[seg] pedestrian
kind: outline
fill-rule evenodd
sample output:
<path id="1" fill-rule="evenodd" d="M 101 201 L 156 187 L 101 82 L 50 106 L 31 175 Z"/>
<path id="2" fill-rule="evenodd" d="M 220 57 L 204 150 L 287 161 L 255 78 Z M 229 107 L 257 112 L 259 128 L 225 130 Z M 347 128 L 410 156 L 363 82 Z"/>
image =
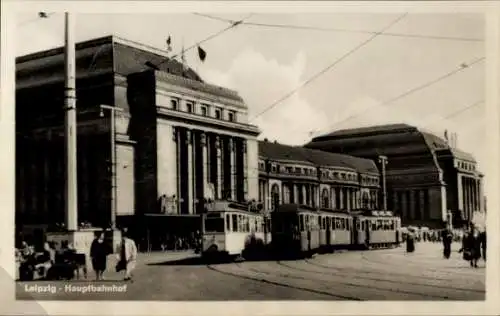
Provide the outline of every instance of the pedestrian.
<path id="1" fill-rule="evenodd" d="M 118 262 L 116 268 L 117 272 L 125 270 L 125 275 L 124 280 L 127 281 L 131 280 L 132 276 L 132 271 L 135 269 L 137 257 L 137 248 L 135 242 L 129 237 L 128 230 L 124 229 L 122 232 L 122 239 L 119 247 L 118 254 Z"/>
<path id="2" fill-rule="evenodd" d="M 446 229 L 442 231 L 443 249 L 443 254 L 444 258 L 449 259 L 451 254 L 451 246 L 453 237 L 451 232 L 447 229 Z"/>
<path id="3" fill-rule="evenodd" d="M 409 253 L 411 253 L 415 251 L 415 238 L 412 232 L 408 232 L 407 238 L 406 241 L 406 251 Z"/>
<path id="4" fill-rule="evenodd" d="M 95 234 L 95 238 L 91 245 L 90 255 L 92 262 L 92 266 L 96 274 L 96 280 L 104 280 L 103 275 L 106 269 L 107 257 L 111 252 L 108 245 L 104 241 L 104 232 L 98 232 Z"/>
<path id="5" fill-rule="evenodd" d="M 462 240 L 462 248 L 458 251 L 463 253 L 463 259 L 470 262 L 470 266 L 477 268 L 477 262 L 481 255 L 481 243 L 479 237 L 478 231 L 471 227 Z"/>
<path id="6" fill-rule="evenodd" d="M 483 259 L 486 263 L 486 231 L 485 229 L 480 235 L 481 242 L 482 254 Z"/>

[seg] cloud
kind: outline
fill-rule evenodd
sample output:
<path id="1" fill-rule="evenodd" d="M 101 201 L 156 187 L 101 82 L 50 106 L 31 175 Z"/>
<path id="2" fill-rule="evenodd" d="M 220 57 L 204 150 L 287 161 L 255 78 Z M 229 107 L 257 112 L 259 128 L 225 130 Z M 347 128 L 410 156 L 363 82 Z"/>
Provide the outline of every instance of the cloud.
<path id="1" fill-rule="evenodd" d="M 293 61 L 288 64 L 281 63 L 274 59 L 266 58 L 263 54 L 252 49 L 246 48 L 231 63 L 229 68 L 226 72 L 210 69 L 200 69 L 201 76 L 208 82 L 227 87 L 238 91 L 248 105 L 250 119 L 268 108 L 276 101 L 280 99 L 304 83 L 303 74 L 306 68 L 306 55 L 301 52 L 297 53 Z M 314 129 L 322 128 L 327 125 L 328 121 L 324 112 L 317 108 L 302 97 L 299 91 L 285 100 L 279 103 L 268 111 L 251 122 L 259 126 L 263 132 L 260 137 L 288 144 L 302 144 L 310 138 L 309 133 Z"/>

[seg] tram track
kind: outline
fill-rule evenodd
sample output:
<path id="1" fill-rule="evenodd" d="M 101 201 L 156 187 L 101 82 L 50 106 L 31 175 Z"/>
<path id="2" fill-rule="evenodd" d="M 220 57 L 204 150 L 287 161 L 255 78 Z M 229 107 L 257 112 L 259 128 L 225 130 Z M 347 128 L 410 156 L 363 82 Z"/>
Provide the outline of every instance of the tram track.
<path id="1" fill-rule="evenodd" d="M 443 271 L 447 271 L 445 273 L 449 275 L 453 275 L 455 276 L 457 275 L 470 276 L 474 275 L 474 273 L 457 271 L 457 269 L 453 267 L 444 267 L 441 269 L 431 268 L 427 268 L 424 270 L 431 272 L 443 273 Z M 373 263 L 377 264 L 386 265 L 388 261 L 378 260 L 377 260 L 373 258 L 368 258 L 364 255 L 366 254 L 361 254 L 361 258 L 368 263 Z M 408 262 L 404 262 L 404 264 L 419 267 L 421 267 L 421 265 L 414 263 L 410 261 L 406 261 Z M 425 278 L 430 279 L 447 280 L 449 279 L 430 276 L 426 276 Z"/>
<path id="2" fill-rule="evenodd" d="M 459 291 L 472 292 L 483 293 L 484 291 L 466 288 L 440 285 L 423 283 L 418 282 L 408 282 L 407 280 L 401 281 L 385 279 L 378 278 L 367 276 L 362 276 L 356 275 L 357 278 L 366 280 L 371 281 L 384 282 L 396 284 L 403 284 L 436 288 L 447 290 L 454 290 Z M 332 266 L 320 264 L 307 259 L 303 261 L 311 265 L 324 269 L 339 271 L 339 272 L 346 271 L 368 275 L 378 273 L 376 272 L 372 272 L 364 271 L 360 269 L 352 268 L 343 268 Z M 417 276 L 420 278 L 429 280 L 434 281 L 449 281 L 449 279 L 433 277 L 425 277 Z M 317 273 L 321 274 L 323 272 L 303 269 L 296 267 L 286 266 L 290 268 L 313 273 Z M 397 273 L 391 272 L 391 275 L 404 276 L 408 276 L 403 273 Z M 333 276 L 337 274 L 331 273 L 326 273 Z"/>
<path id="3" fill-rule="evenodd" d="M 294 289 L 312 293 L 317 294 L 333 297 L 339 299 L 348 300 L 363 301 L 358 297 L 340 295 L 320 290 L 313 289 L 300 286 L 292 285 L 281 282 L 278 282 L 262 278 L 247 276 L 249 275 L 243 275 L 236 273 L 222 270 L 217 268 L 210 264 L 206 265 L 209 270 L 225 275 L 247 280 L 250 280 L 266 284 L 269 284 L 282 287 Z"/>
<path id="4" fill-rule="evenodd" d="M 389 288 L 385 287 L 364 284 L 362 285 L 347 281 L 344 280 L 340 281 L 331 281 L 339 284 L 353 286 L 361 288 L 366 288 L 375 290 L 395 293 L 399 293 L 411 295 L 416 295 L 424 297 L 438 298 L 447 300 L 451 299 L 449 296 L 437 294 L 429 294 L 417 291 L 410 291 L 406 290 Z M 316 271 L 291 266 L 282 262 L 278 262 L 279 265 L 293 270 L 321 275 L 329 275 L 340 278 L 338 274 L 330 273 L 326 272 Z M 363 277 L 356 276 L 357 279 L 364 280 L 380 282 L 386 282 L 396 284 L 406 284 L 403 282 L 394 281 L 379 279 Z M 426 286 L 428 285 L 422 284 L 418 284 L 418 286 Z M 342 271 L 342 269 L 338 268 L 337 271 Z"/>
<path id="5" fill-rule="evenodd" d="M 437 294 L 433 295 L 428 294 L 414 291 L 398 290 L 371 285 L 362 284 L 358 284 L 350 282 L 343 280 L 315 280 L 316 282 L 320 282 L 325 285 L 333 284 L 340 285 L 348 286 L 359 289 L 364 289 L 368 288 L 374 290 L 378 292 L 382 291 L 410 295 L 429 298 L 451 299 L 447 296 Z M 250 267 L 244 268 L 240 264 L 240 268 L 256 273 L 281 277 L 289 278 L 298 280 L 302 280 L 311 281 L 311 278 L 303 277 L 295 275 L 283 274 L 282 272 L 276 271 L 276 273 Z M 280 261 L 275 261 L 278 265 L 292 270 L 305 272 L 323 275 L 327 274 L 326 273 L 304 269 L 297 268 L 284 264 Z M 333 274 L 329 275 L 337 276 Z"/>

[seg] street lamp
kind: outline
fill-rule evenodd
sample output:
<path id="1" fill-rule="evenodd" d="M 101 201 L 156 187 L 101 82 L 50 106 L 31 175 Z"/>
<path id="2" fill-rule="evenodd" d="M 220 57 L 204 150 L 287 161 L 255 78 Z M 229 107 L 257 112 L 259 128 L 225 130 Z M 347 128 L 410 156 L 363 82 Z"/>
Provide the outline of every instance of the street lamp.
<path id="1" fill-rule="evenodd" d="M 386 211 L 387 211 L 387 197 L 386 178 L 386 166 L 388 162 L 388 158 L 386 156 L 380 155 L 379 158 L 379 163 L 381 164 L 382 172 L 382 176 L 383 196 L 383 210 Z"/>
<path id="2" fill-rule="evenodd" d="M 116 169 L 116 112 L 123 112 L 123 109 L 117 107 L 106 105 L 100 105 L 100 117 L 104 117 L 104 110 L 108 110 L 110 112 L 111 128 L 110 134 L 111 158 L 111 184 L 112 194 L 111 198 L 112 202 L 111 207 L 111 227 L 113 230 L 116 229 L 117 200 L 117 184 L 116 178 L 117 174 Z"/>

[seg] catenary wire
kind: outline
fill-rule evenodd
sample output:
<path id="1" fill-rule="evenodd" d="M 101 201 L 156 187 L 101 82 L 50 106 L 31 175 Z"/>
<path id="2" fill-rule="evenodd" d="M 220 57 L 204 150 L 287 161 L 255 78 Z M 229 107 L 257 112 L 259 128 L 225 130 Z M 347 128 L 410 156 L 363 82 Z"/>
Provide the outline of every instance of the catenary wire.
<path id="1" fill-rule="evenodd" d="M 255 22 L 243 22 L 242 25 L 262 27 L 273 28 L 277 28 L 301 30 L 321 31 L 328 32 L 353 33 L 356 34 L 378 34 L 374 31 L 364 30 L 357 30 L 341 28 L 335 28 L 317 27 L 304 25 L 284 24 L 263 23 Z M 465 41 L 472 42 L 484 42 L 484 40 L 480 38 L 466 37 L 442 36 L 433 35 L 413 34 L 400 33 L 388 32 L 384 32 L 381 36 L 393 37 L 414 38 L 445 40 Z M 223 22 L 230 23 L 234 22 L 233 20 L 222 18 L 215 16 L 206 14 L 198 13 L 192 13 L 195 15 L 205 17 L 210 19 L 217 20 Z"/>
<path id="2" fill-rule="evenodd" d="M 351 120 L 365 113 L 370 110 L 375 108 L 386 107 L 403 98 L 418 91 L 422 90 L 431 86 L 467 69 L 476 64 L 483 61 L 486 58 L 481 57 L 476 59 L 469 63 L 463 63 L 457 68 L 437 78 L 418 86 L 406 91 L 403 93 L 397 96 L 382 102 L 378 104 L 373 105 L 363 111 L 362 113 L 360 112 L 353 114 L 344 119 L 333 124 L 328 127 L 328 130 L 323 130 L 323 132 L 327 132 L 334 127 Z"/>
<path id="3" fill-rule="evenodd" d="M 380 32 L 369 37 L 369 38 L 353 48 L 322 70 L 311 77 L 303 83 L 293 90 L 271 104 L 265 108 L 260 112 L 249 120 L 251 122 L 275 107 L 279 104 L 287 99 L 293 95 L 301 89 L 309 84 L 327 72 L 338 64 L 342 61 L 367 44 L 376 38 L 380 34 L 394 25 L 405 17 L 407 14 L 407 12 L 393 21 Z"/>
<path id="4" fill-rule="evenodd" d="M 248 15 L 242 19 L 238 21 L 233 22 L 231 25 L 213 34 L 200 41 L 199 41 L 192 45 L 187 48 L 185 48 L 180 52 L 170 57 L 165 59 L 159 63 L 154 66 L 158 67 L 164 63 L 171 59 L 173 59 L 186 52 L 206 42 L 215 38 L 231 29 L 232 29 L 239 25 L 253 16 L 254 15 L 253 13 Z"/>

